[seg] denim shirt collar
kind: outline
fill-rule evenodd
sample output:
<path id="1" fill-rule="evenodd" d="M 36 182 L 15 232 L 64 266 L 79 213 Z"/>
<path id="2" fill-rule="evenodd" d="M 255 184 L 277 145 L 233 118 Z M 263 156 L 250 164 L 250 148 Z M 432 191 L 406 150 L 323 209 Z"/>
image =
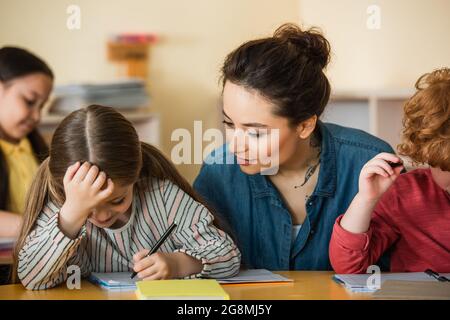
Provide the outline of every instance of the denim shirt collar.
<path id="1" fill-rule="evenodd" d="M 330 132 L 321 121 L 318 121 L 318 125 L 321 135 L 321 145 L 322 149 L 321 154 L 321 162 L 317 184 L 313 194 L 314 195 L 325 197 L 333 197 L 335 193 L 336 189 L 337 170 L 335 146 Z M 252 189 L 253 197 L 258 198 L 268 196 L 273 196 L 278 197 L 278 193 L 266 176 L 259 174 L 252 175 L 249 175 L 250 184 Z"/>

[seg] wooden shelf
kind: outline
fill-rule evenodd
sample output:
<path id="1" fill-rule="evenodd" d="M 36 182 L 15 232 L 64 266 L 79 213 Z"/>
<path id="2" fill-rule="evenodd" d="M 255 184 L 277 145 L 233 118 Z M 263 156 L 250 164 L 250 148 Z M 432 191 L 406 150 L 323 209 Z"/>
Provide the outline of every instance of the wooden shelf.
<path id="1" fill-rule="evenodd" d="M 368 132 L 386 141 L 395 149 L 396 145 L 401 142 L 401 136 L 403 112 L 403 106 L 407 99 L 413 95 L 414 91 L 401 89 L 403 90 L 384 90 L 350 91 L 337 91 L 332 94 L 329 104 L 325 110 L 323 120 L 329 122 L 360 129 Z"/>
<path id="2" fill-rule="evenodd" d="M 150 43 L 130 43 L 112 42 L 108 42 L 107 47 L 108 56 L 108 60 L 112 62 L 117 63 L 125 67 L 125 73 L 120 75 L 123 75 L 130 77 L 136 77 L 144 79 L 147 79 L 148 75 L 147 68 L 148 68 L 149 52 L 148 54 Z"/>

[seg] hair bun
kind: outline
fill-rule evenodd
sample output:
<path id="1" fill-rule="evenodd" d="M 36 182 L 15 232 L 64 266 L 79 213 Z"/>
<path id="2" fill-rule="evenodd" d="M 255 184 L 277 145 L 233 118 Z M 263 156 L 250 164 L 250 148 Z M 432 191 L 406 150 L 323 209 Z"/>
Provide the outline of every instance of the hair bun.
<path id="1" fill-rule="evenodd" d="M 325 68 L 329 62 L 330 58 L 330 45 L 328 41 L 319 30 L 312 28 L 306 31 L 301 30 L 301 28 L 295 24 L 291 23 L 287 23 L 279 27 L 274 33 L 273 37 L 292 44 L 296 46 L 302 54 L 306 55 L 309 59 L 318 63 L 323 68 Z"/>

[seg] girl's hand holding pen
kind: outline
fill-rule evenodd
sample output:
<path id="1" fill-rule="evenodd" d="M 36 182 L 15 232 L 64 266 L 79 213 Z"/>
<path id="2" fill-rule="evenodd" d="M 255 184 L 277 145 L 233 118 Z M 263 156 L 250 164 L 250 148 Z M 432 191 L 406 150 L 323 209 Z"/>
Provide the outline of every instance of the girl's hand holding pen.
<path id="1" fill-rule="evenodd" d="M 59 223 L 61 229 L 68 237 L 75 238 L 91 213 L 94 209 L 98 205 L 112 194 L 114 187 L 112 180 L 107 178 L 106 173 L 100 171 L 98 167 L 87 162 L 81 164 L 78 162 L 68 168 L 63 180 L 65 195 L 66 198 L 60 212 Z"/>
<path id="2" fill-rule="evenodd" d="M 136 272 L 138 277 L 143 280 L 160 280 L 167 279 L 178 278 L 178 264 L 176 260 L 174 255 L 177 255 L 177 253 L 166 253 L 158 252 L 148 256 L 149 250 L 141 250 L 133 256 L 134 264 L 133 270 Z"/>

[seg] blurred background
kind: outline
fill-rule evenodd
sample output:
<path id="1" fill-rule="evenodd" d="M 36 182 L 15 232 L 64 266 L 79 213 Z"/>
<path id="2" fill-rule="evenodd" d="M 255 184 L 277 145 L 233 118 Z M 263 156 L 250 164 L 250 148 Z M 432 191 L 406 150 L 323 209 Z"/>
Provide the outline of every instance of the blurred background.
<path id="1" fill-rule="evenodd" d="M 157 144 L 168 157 L 176 141 L 171 141 L 171 134 L 177 127 L 193 131 L 194 120 L 202 120 L 203 129 L 220 128 L 220 96 L 219 71 L 225 56 L 244 41 L 271 35 L 278 26 L 286 22 L 295 22 L 305 27 L 318 26 L 332 45 L 332 60 L 327 71 L 333 90 L 333 97 L 323 119 L 366 130 L 386 140 L 394 147 L 399 141 L 403 101 L 412 93 L 415 81 L 421 74 L 443 66 L 450 66 L 450 1 L 446 0 L 283 0 L 279 1 L 259 0 L 114 0 L 72 0 L 0 0 L 0 46 L 11 45 L 24 47 L 41 56 L 52 68 L 56 76 L 56 95 L 67 100 L 55 99 L 49 102 L 56 105 L 43 118 L 41 127 L 49 136 L 66 112 L 77 103 L 79 107 L 93 97 L 117 97 L 117 103 L 135 124 L 142 139 Z M 179 165 L 180 172 L 192 183 L 200 167 L 196 165 Z M 123 77 L 135 77 L 137 81 L 122 81 Z M 72 22 L 79 15 L 79 25 Z"/>

